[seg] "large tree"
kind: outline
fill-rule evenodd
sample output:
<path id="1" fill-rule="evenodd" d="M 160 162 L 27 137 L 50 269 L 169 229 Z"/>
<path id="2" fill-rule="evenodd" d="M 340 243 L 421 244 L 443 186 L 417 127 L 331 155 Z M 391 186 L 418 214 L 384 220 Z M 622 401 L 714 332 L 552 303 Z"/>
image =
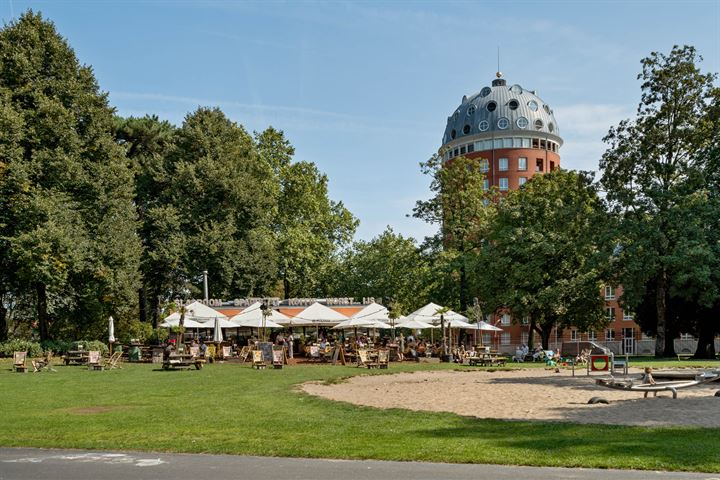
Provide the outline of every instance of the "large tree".
<path id="1" fill-rule="evenodd" d="M 0 186 L 0 239 L 0 263 L 11 271 L 11 279 L 0 279 L 2 286 L 12 285 L 17 294 L 32 292 L 35 298 L 39 336 L 44 339 L 65 330 L 77 334 L 99 332 L 108 314 L 128 315 L 133 308 L 132 293 L 137 288 L 137 271 L 140 248 L 135 234 L 136 226 L 133 205 L 132 173 L 122 149 L 116 144 L 112 135 L 113 110 L 108 104 L 106 94 L 100 92 L 90 67 L 81 65 L 66 41 L 56 31 L 54 25 L 32 11 L 0 30 L 0 122 L 9 130 L 0 137 L 3 153 Z"/>
<path id="2" fill-rule="evenodd" d="M 529 318 L 531 330 L 540 334 L 543 347 L 547 349 L 550 333 L 553 328 L 565 328 L 573 326 L 585 330 L 602 326 L 605 321 L 602 299 L 599 294 L 602 283 L 603 248 L 598 243 L 598 232 L 604 226 L 604 211 L 589 175 L 563 170 L 557 170 L 543 175 L 536 175 L 520 189 L 509 193 L 497 206 L 497 213 L 491 224 L 490 231 L 476 266 L 480 293 L 492 310 L 507 309 L 517 318 Z"/>
<path id="3" fill-rule="evenodd" d="M 471 265 L 478 252 L 487 233 L 487 229 L 494 210 L 492 201 L 495 194 L 494 190 L 484 188 L 484 176 L 480 167 L 480 158 L 471 159 L 461 156 L 455 158 L 448 162 L 443 162 L 441 156 L 435 155 L 421 165 L 424 173 L 432 176 L 431 191 L 435 193 L 429 200 L 418 201 L 414 209 L 414 216 L 439 226 L 438 234 L 433 238 L 427 239 L 426 244 L 428 251 L 433 252 L 437 260 L 435 264 L 439 272 L 448 282 L 440 282 L 441 291 L 445 292 L 441 301 L 446 304 L 458 305 L 461 311 L 467 311 L 472 295 L 474 280 L 471 276 Z"/>
<path id="4" fill-rule="evenodd" d="M 668 54 L 654 52 L 642 61 L 642 72 L 637 76 L 642 82 L 642 95 L 635 119 L 622 121 L 618 126 L 611 129 L 604 139 L 610 146 L 601 159 L 602 184 L 615 214 L 620 218 L 618 235 L 617 280 L 624 288 L 622 299 L 623 307 L 634 311 L 653 291 L 654 321 L 656 340 L 655 354 L 659 356 L 673 354 L 675 327 L 670 324 L 667 313 L 669 298 L 679 287 L 674 283 L 679 277 L 701 279 L 705 263 L 688 263 L 688 248 L 703 243 L 704 229 L 698 226 L 696 194 L 707 187 L 701 154 L 712 140 L 708 133 L 717 119 L 708 114 L 708 106 L 712 101 L 714 75 L 701 72 L 697 64 L 701 59 L 692 46 L 676 47 Z"/>

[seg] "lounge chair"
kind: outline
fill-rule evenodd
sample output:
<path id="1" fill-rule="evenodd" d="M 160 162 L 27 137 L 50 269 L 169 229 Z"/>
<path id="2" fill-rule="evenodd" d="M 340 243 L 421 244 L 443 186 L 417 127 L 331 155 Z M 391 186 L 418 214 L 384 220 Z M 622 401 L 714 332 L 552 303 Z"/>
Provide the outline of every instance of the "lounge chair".
<path id="1" fill-rule="evenodd" d="M 377 360 L 378 368 L 385 369 L 387 369 L 389 364 L 389 351 L 387 350 L 379 350 L 378 353 L 378 358 Z"/>
<path id="2" fill-rule="evenodd" d="M 104 363 L 104 368 L 108 369 L 109 370 L 117 368 L 120 369 L 122 368 L 118 363 L 123 353 L 119 352 L 114 352 Z"/>
<path id="3" fill-rule="evenodd" d="M 377 362 L 370 361 L 368 351 L 364 349 L 358 349 L 358 367 L 366 366 L 369 369 L 379 367 Z"/>
<path id="4" fill-rule="evenodd" d="M 275 350 L 275 348 L 272 352 L 273 358 L 273 363 L 272 361 L 273 368 L 278 369 L 282 369 L 283 367 L 285 358 L 284 357 L 284 348 L 282 348 Z"/>
<path id="5" fill-rule="evenodd" d="M 23 373 L 27 372 L 26 360 L 27 358 L 27 352 L 23 351 L 24 352 L 14 352 L 13 357 L 13 367 L 14 371 L 19 373 Z"/>
<path id="6" fill-rule="evenodd" d="M 263 352 L 260 350 L 254 350 L 252 351 L 253 357 L 253 367 L 259 369 L 263 369 L 267 366 L 263 357 Z"/>
<path id="7" fill-rule="evenodd" d="M 87 362 L 89 370 L 103 370 L 104 366 L 101 360 L 101 356 L 99 351 L 88 351 L 88 358 Z"/>
<path id="8" fill-rule="evenodd" d="M 249 346 L 243 346 L 240 351 L 239 353 L 239 357 L 242 361 L 243 364 L 247 360 L 249 355 L 251 351 Z"/>
<path id="9" fill-rule="evenodd" d="M 221 352 L 221 359 L 225 360 L 231 358 L 232 356 L 232 348 L 229 346 L 223 346 Z"/>
<path id="10" fill-rule="evenodd" d="M 43 358 L 31 361 L 33 368 L 33 372 L 50 371 L 57 371 L 51 367 L 51 364 L 53 356 L 53 352 L 48 350 Z"/>

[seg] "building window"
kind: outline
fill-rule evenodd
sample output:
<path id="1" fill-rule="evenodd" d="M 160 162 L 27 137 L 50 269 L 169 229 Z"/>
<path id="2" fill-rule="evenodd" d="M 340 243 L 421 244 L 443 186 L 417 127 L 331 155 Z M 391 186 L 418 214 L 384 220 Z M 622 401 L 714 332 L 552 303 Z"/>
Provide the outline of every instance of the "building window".
<path id="1" fill-rule="evenodd" d="M 488 179 L 484 179 L 483 182 L 483 189 L 486 191 L 490 189 L 489 181 Z"/>
<path id="2" fill-rule="evenodd" d="M 614 288 L 611 286 L 605 286 L 605 299 L 607 300 L 611 300 L 615 299 Z"/>
<path id="3" fill-rule="evenodd" d="M 683 340 L 694 340 L 694 337 L 691 335 L 693 334 L 685 333 L 681 333 L 680 335 L 680 339 Z"/>
<path id="4" fill-rule="evenodd" d="M 492 101 L 487 104 L 486 109 L 490 112 L 492 112 L 496 110 L 497 106 L 496 102 Z"/>
<path id="5" fill-rule="evenodd" d="M 519 186 L 523 186 L 527 181 L 527 177 L 519 177 L 518 180 L 518 184 Z"/>
<path id="6" fill-rule="evenodd" d="M 539 130 L 542 129 L 543 125 L 544 125 L 542 120 L 540 119 L 536 119 L 534 123 L 535 129 Z"/>
<path id="7" fill-rule="evenodd" d="M 508 128 L 509 124 L 509 120 L 507 118 L 503 117 L 499 119 L 498 120 L 497 125 L 499 129 L 503 130 Z"/>
<path id="8" fill-rule="evenodd" d="M 522 129 L 526 129 L 528 127 L 529 123 L 528 119 L 524 117 L 521 117 L 516 120 L 516 124 L 518 128 Z"/>
<path id="9" fill-rule="evenodd" d="M 519 157 L 518 162 L 518 170 L 524 171 L 527 170 L 527 158 L 525 157 Z"/>
<path id="10" fill-rule="evenodd" d="M 506 148 L 512 148 L 513 144 L 512 138 L 504 138 L 503 141 L 503 147 Z"/>
<path id="11" fill-rule="evenodd" d="M 460 148 L 460 154 L 462 155 L 466 153 L 466 148 L 467 147 L 463 146 L 461 147 Z"/>
<path id="12" fill-rule="evenodd" d="M 452 129 L 454 130 L 452 130 L 450 135 L 452 139 L 455 139 L 456 137 L 456 130 Z"/>
<path id="13" fill-rule="evenodd" d="M 529 138 L 523 138 L 522 141 L 522 147 L 525 148 L 531 148 L 531 139 Z"/>
<path id="14" fill-rule="evenodd" d="M 511 315 L 506 313 L 501 316 L 501 325 L 506 326 L 510 325 L 511 323 Z"/>
<path id="15" fill-rule="evenodd" d="M 537 139 L 532 139 L 532 148 L 537 149 L 539 148 L 539 140 Z"/>
<path id="16" fill-rule="evenodd" d="M 543 171 L 543 159 L 539 158 L 537 158 L 536 161 L 536 171 L 541 172 Z"/>
<path id="17" fill-rule="evenodd" d="M 453 152 L 453 156 L 458 156 L 459 154 L 459 149 L 457 148 L 455 148 Z"/>
<path id="18" fill-rule="evenodd" d="M 463 128 L 463 134 L 467 135 L 468 134 L 469 134 L 471 129 L 470 125 L 466 124 Z"/>
<path id="19" fill-rule="evenodd" d="M 578 332 L 576 329 L 572 329 L 571 332 L 571 341 L 578 341 Z"/>
<path id="20" fill-rule="evenodd" d="M 521 344 L 523 345 L 527 345 L 529 339 L 529 335 L 528 332 L 521 332 Z"/>
<path id="21" fill-rule="evenodd" d="M 524 325 L 528 325 L 530 322 L 530 317 L 527 315 L 526 315 L 522 317 L 521 324 Z"/>
<path id="22" fill-rule="evenodd" d="M 474 114 L 476 109 L 475 105 L 471 105 L 468 109 L 467 111 L 467 115 L 470 116 Z"/>
<path id="23" fill-rule="evenodd" d="M 510 345 L 511 339 L 511 337 L 510 333 L 505 332 L 501 334 L 501 344 L 504 345 Z"/>
<path id="24" fill-rule="evenodd" d="M 489 345 L 492 343 L 491 340 L 491 335 L 489 334 L 483 334 L 482 337 L 482 343 L 485 345 Z"/>
<path id="25" fill-rule="evenodd" d="M 501 139 L 494 139 L 493 142 L 493 148 L 495 149 L 499 149 L 503 148 L 503 140 Z"/>
<path id="26" fill-rule="evenodd" d="M 500 171 L 507 171 L 508 169 L 508 159 L 506 158 L 500 158 L 499 161 L 499 165 L 498 167 Z"/>
<path id="27" fill-rule="evenodd" d="M 549 122 L 548 125 L 548 129 L 551 133 L 554 132 L 554 124 L 551 122 Z"/>
<path id="28" fill-rule="evenodd" d="M 628 321 L 632 321 L 634 318 L 634 316 L 632 312 L 625 310 L 623 310 L 623 320 Z"/>
<path id="29" fill-rule="evenodd" d="M 532 100 L 527 104 L 531 111 L 536 111 L 538 110 L 538 103 Z"/>
<path id="30" fill-rule="evenodd" d="M 470 153 L 474 151 L 474 143 L 473 145 L 472 143 L 467 145 L 467 152 Z"/>
<path id="31" fill-rule="evenodd" d="M 608 341 L 614 341 L 615 337 L 615 333 L 614 329 L 607 329 L 605 332 L 605 340 Z"/>
<path id="32" fill-rule="evenodd" d="M 615 308 L 613 307 L 607 307 L 606 310 L 606 315 L 609 322 L 614 322 L 615 320 Z"/>
<path id="33" fill-rule="evenodd" d="M 512 110 L 516 110 L 519 106 L 519 102 L 515 99 L 513 99 L 508 102 L 508 107 Z"/>
<path id="34" fill-rule="evenodd" d="M 484 87 L 480 92 L 480 96 L 483 97 L 484 97 L 490 94 L 491 93 L 491 89 L 488 87 Z"/>
<path id="35" fill-rule="evenodd" d="M 502 191 L 507 191 L 509 187 L 508 186 L 508 178 L 500 178 L 499 181 L 499 190 Z"/>
<path id="36" fill-rule="evenodd" d="M 588 333 L 588 340 L 591 341 L 596 341 L 597 339 L 597 335 L 595 331 L 596 330 L 590 330 Z"/>
<path id="37" fill-rule="evenodd" d="M 512 146 L 515 148 L 520 148 L 522 145 L 522 139 L 517 137 L 512 138 L 513 142 Z"/>
<path id="38" fill-rule="evenodd" d="M 485 120 L 479 122 L 478 127 L 479 130 L 485 132 L 483 131 L 487 131 L 489 127 L 489 122 Z"/>
<path id="39" fill-rule="evenodd" d="M 489 163 L 487 159 L 481 159 L 480 162 L 480 171 L 483 172 L 488 172 L 489 168 Z"/>

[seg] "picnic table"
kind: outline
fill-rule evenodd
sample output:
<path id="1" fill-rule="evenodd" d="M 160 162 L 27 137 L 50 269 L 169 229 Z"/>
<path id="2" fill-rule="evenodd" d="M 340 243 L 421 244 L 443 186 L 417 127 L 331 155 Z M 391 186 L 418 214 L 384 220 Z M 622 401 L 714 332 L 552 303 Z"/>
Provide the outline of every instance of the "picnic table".
<path id="1" fill-rule="evenodd" d="M 199 358 L 192 354 L 180 353 L 169 354 L 169 356 L 163 360 L 163 369 L 167 370 L 172 369 L 190 368 L 194 367 L 198 370 L 200 370 L 205 362 L 205 360 Z"/>
<path id="2" fill-rule="evenodd" d="M 65 365 L 69 365 L 69 364 L 73 363 L 77 365 L 83 365 L 87 364 L 88 359 L 89 355 L 89 351 L 81 350 L 72 350 L 67 352 L 67 353 L 63 358 Z"/>
<path id="3" fill-rule="evenodd" d="M 492 353 L 481 353 L 478 355 L 469 357 L 468 361 L 471 366 L 504 366 L 507 361 L 506 357 L 498 354 Z"/>

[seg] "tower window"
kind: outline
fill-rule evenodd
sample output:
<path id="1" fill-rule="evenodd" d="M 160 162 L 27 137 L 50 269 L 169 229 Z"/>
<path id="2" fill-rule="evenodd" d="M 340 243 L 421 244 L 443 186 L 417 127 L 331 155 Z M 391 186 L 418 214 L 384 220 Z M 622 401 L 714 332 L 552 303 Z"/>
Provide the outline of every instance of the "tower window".
<path id="1" fill-rule="evenodd" d="M 474 114 L 476 109 L 476 106 L 471 104 L 467 111 L 467 115 L 470 116 Z"/>
<path id="2" fill-rule="evenodd" d="M 535 128 L 538 130 L 542 129 L 543 125 L 544 125 L 542 120 L 540 119 L 536 119 L 534 123 Z"/>
<path id="3" fill-rule="evenodd" d="M 452 130 L 450 135 L 452 139 L 455 139 L 456 137 L 456 130 L 454 129 Z"/>
<path id="4" fill-rule="evenodd" d="M 497 106 L 496 102 L 492 101 L 487 104 L 486 109 L 490 112 L 492 112 L 496 110 Z"/>
<path id="5" fill-rule="evenodd" d="M 529 124 L 529 123 L 528 119 L 524 117 L 521 117 L 516 120 L 516 124 L 518 128 L 523 129 L 527 128 Z"/>
<path id="6" fill-rule="evenodd" d="M 503 130 L 508 128 L 509 124 L 509 120 L 507 118 L 503 117 L 497 121 L 498 128 Z"/>
<path id="7" fill-rule="evenodd" d="M 543 171 L 543 159 L 541 158 L 537 158 L 536 161 L 536 171 L 541 172 Z"/>
<path id="8" fill-rule="evenodd" d="M 481 131 L 487 131 L 489 127 L 489 122 L 485 120 L 484 120 L 480 122 L 479 121 L 478 128 Z"/>
<path id="9" fill-rule="evenodd" d="M 547 114 L 551 114 L 551 111 L 548 105 L 543 105 L 543 107 Z"/>
<path id="10" fill-rule="evenodd" d="M 502 191 L 507 191 L 508 189 L 508 178 L 500 178 L 499 181 L 499 190 Z"/>
<path id="11" fill-rule="evenodd" d="M 480 96 L 483 97 L 484 97 L 490 94 L 491 93 L 491 89 L 488 87 L 484 87 L 480 92 Z"/>
<path id="12" fill-rule="evenodd" d="M 463 134 L 467 135 L 468 134 L 469 134 L 471 129 L 470 125 L 466 124 L 463 128 Z"/>
<path id="13" fill-rule="evenodd" d="M 518 170 L 525 171 L 523 170 L 527 170 L 527 158 L 525 157 L 519 157 L 518 160 Z"/>
<path id="14" fill-rule="evenodd" d="M 462 155 L 466 153 L 466 148 L 467 147 L 463 146 L 461 147 L 460 148 L 460 154 Z"/>
<path id="15" fill-rule="evenodd" d="M 538 104 L 534 100 L 530 100 L 527 105 L 531 109 L 529 110 L 536 111 L 538 110 Z"/>
<path id="16" fill-rule="evenodd" d="M 508 159 L 506 158 L 500 158 L 499 161 L 498 167 L 499 171 L 507 171 L 508 169 Z"/>
<path id="17" fill-rule="evenodd" d="M 555 131 L 554 130 L 554 124 L 551 122 L 549 122 L 548 125 L 548 130 L 551 132 Z"/>
<path id="18" fill-rule="evenodd" d="M 519 106 L 519 102 L 515 99 L 513 99 L 508 102 L 508 107 L 512 110 L 516 110 Z"/>

